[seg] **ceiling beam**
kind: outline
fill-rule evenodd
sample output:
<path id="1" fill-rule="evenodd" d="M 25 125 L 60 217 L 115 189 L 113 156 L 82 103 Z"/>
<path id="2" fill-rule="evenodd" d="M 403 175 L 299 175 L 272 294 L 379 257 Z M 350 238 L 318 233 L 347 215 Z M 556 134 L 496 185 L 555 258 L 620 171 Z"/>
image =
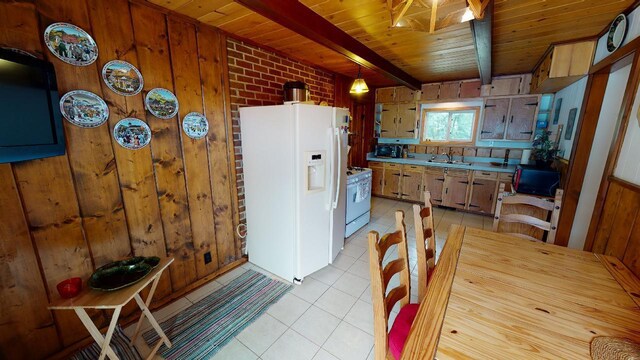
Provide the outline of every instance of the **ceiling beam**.
<path id="1" fill-rule="evenodd" d="M 251 10 L 311 40 L 327 47 L 345 56 L 356 63 L 380 73 L 414 90 L 420 89 L 421 82 L 379 55 L 313 11 L 297 0 L 234 0 Z"/>
<path id="2" fill-rule="evenodd" d="M 481 81 L 483 85 L 490 84 L 492 77 L 492 31 L 493 9 L 493 2 L 490 2 L 486 8 L 484 9 L 483 18 L 470 21 L 470 25 L 472 33 Z"/>

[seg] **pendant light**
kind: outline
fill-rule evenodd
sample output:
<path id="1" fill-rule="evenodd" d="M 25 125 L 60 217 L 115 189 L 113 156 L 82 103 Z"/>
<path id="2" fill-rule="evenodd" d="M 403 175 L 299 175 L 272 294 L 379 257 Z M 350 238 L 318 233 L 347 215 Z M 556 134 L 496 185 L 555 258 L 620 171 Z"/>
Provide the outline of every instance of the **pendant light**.
<path id="1" fill-rule="evenodd" d="M 360 94 L 365 93 L 369 91 L 368 87 L 361 75 L 361 66 L 359 66 L 358 74 L 357 77 L 351 87 L 350 92 L 352 94 Z"/>

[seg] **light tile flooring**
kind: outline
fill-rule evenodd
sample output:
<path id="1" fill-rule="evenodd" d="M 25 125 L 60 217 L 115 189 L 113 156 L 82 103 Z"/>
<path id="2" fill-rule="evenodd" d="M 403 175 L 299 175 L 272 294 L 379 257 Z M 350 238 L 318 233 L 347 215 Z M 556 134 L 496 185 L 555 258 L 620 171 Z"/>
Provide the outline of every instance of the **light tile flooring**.
<path id="1" fill-rule="evenodd" d="M 373 315 L 370 296 L 367 233 L 373 229 L 381 234 L 393 231 L 395 210 L 404 210 L 405 216 L 413 290 L 417 281 L 415 237 L 412 215 L 412 204 L 379 198 L 372 198 L 372 222 L 346 240 L 344 249 L 332 264 L 305 278 L 302 285 L 298 285 L 238 335 L 212 358 L 218 360 L 236 360 L 275 359 L 358 360 L 373 359 Z M 206 296 L 249 269 L 260 271 L 272 277 L 278 278 L 251 264 L 246 263 L 156 312 L 156 319 L 161 321 L 175 314 Z M 491 229 L 493 218 L 449 210 L 434 208 L 434 223 L 436 227 L 437 254 L 445 242 L 450 224 L 458 224 L 473 227 Z M 149 350 L 142 339 L 138 339 L 135 344 L 144 357 Z M 393 248 L 386 260 L 397 257 L 397 251 Z M 135 327 L 131 326 L 124 330 L 130 337 Z M 412 302 L 417 302 L 417 296 L 412 289 Z M 398 311 L 394 311 L 391 317 L 392 322 Z M 145 330 L 150 328 L 145 322 Z"/>

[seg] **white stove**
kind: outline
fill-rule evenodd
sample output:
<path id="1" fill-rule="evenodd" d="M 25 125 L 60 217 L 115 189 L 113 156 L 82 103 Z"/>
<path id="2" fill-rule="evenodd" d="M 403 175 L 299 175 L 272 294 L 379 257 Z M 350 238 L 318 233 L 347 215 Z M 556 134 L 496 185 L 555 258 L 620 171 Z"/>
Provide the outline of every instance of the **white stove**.
<path id="1" fill-rule="evenodd" d="M 371 198 L 372 170 L 367 168 L 353 167 L 347 168 L 347 184 L 346 189 L 347 193 L 346 200 L 346 226 L 345 237 L 348 237 L 367 224 L 370 220 Z"/>

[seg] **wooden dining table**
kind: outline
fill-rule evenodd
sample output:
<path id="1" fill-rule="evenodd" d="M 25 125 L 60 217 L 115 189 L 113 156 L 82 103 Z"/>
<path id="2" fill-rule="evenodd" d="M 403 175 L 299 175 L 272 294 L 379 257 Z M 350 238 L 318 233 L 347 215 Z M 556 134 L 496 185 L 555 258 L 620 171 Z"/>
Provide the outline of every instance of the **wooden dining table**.
<path id="1" fill-rule="evenodd" d="M 624 338 L 640 343 L 640 281 L 616 258 L 523 239 L 509 235 L 454 225 L 450 228 L 448 236 L 427 291 L 411 329 L 402 354 L 403 359 L 590 359 L 590 343 L 595 337 L 603 336 Z"/>

